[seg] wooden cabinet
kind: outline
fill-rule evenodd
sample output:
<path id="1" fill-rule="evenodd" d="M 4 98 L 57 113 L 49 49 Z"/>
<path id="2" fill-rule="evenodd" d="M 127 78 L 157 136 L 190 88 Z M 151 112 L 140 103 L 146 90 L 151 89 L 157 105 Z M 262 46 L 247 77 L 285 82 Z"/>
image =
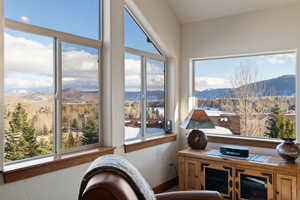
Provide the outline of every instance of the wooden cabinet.
<path id="1" fill-rule="evenodd" d="M 279 159 L 268 158 L 265 163 L 261 162 L 257 163 L 244 160 L 214 156 L 205 153 L 205 151 L 185 150 L 180 152 L 179 153 L 179 185 L 181 190 L 214 190 L 220 192 L 224 199 L 237 200 L 250 200 L 254 199 L 267 200 L 296 200 L 300 199 L 298 194 L 300 191 L 300 184 L 298 179 L 300 179 L 300 163 L 286 165 Z"/>
<path id="2" fill-rule="evenodd" d="M 296 176 L 287 175 L 280 173 L 277 174 L 276 198 L 278 200 L 297 200 L 297 180 Z"/>
<path id="3" fill-rule="evenodd" d="M 185 189 L 188 190 L 196 190 L 200 188 L 200 184 L 199 169 L 199 165 L 197 160 L 187 159 L 185 162 Z"/>

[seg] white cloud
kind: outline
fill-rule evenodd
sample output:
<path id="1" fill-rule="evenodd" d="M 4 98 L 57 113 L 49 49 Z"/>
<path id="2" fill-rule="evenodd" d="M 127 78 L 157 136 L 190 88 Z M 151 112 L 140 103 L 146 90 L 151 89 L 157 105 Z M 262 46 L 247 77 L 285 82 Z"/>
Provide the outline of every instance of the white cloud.
<path id="1" fill-rule="evenodd" d="M 30 21 L 29 17 L 25 16 L 22 16 L 20 17 L 21 21 L 22 21 L 26 23 L 30 22 Z"/>
<path id="2" fill-rule="evenodd" d="M 294 53 L 291 53 L 287 54 L 283 54 L 273 55 L 265 56 L 267 62 L 270 64 L 278 65 L 283 64 L 288 64 L 292 63 L 295 64 L 296 62 L 296 54 Z"/>
<path id="3" fill-rule="evenodd" d="M 199 91 L 205 90 L 208 89 L 227 88 L 231 88 L 232 86 L 230 80 L 222 79 L 224 78 L 212 77 L 196 77 L 195 82 L 195 89 Z"/>
<path id="4" fill-rule="evenodd" d="M 5 85 L 6 89 L 24 89 L 49 87 L 53 87 L 53 47 L 52 42 L 50 39 L 49 44 L 28 38 L 13 35 L 9 33 L 5 33 L 5 75 L 6 73 Z M 63 48 L 63 80 L 64 86 L 69 87 L 75 86 L 81 88 L 94 88 L 98 86 L 97 82 L 98 74 L 98 55 L 95 55 L 83 49 L 78 50 L 77 48 L 69 47 Z M 140 85 L 140 75 L 141 77 L 140 61 L 129 58 L 125 60 L 126 68 L 126 85 L 133 90 L 136 90 Z M 149 75 L 148 80 L 151 89 L 159 89 L 163 87 L 164 81 L 162 68 L 153 64 L 149 64 L 147 67 Z M 18 73 L 18 77 L 14 75 Z"/>
<path id="5" fill-rule="evenodd" d="M 63 53 L 63 75 L 64 77 L 73 78 L 82 78 L 97 79 L 98 75 L 98 56 L 82 50 L 81 51 L 71 50 L 73 51 L 68 51 Z"/>
<path id="6" fill-rule="evenodd" d="M 276 56 L 268 56 L 267 58 L 267 62 L 270 64 L 276 65 L 279 64 L 285 64 L 286 62 L 286 60 L 280 57 Z"/>
<path id="7" fill-rule="evenodd" d="M 52 44 L 46 44 L 23 37 L 18 36 L 14 36 L 8 33 L 5 33 L 5 74 L 7 78 L 5 80 L 5 88 L 30 88 L 47 87 L 52 86 L 53 72 L 53 48 Z M 97 62 L 98 56 L 82 50 L 77 50 L 72 49 L 71 51 L 65 51 L 63 54 L 63 71 L 64 81 L 68 81 L 71 86 L 72 81 L 78 85 L 79 81 L 83 87 L 85 85 L 90 86 L 95 84 L 98 77 L 98 64 Z M 15 76 L 16 72 L 19 76 Z"/>
<path id="8" fill-rule="evenodd" d="M 126 90 L 130 90 L 135 91 L 140 89 L 141 83 L 141 62 L 138 60 L 127 58 L 129 59 L 125 59 L 125 82 Z M 164 84 L 164 73 L 161 67 L 151 64 L 148 63 L 147 68 L 147 75 L 148 73 L 147 80 L 148 88 L 151 90 L 158 90 L 163 88 Z"/>
<path id="9" fill-rule="evenodd" d="M 42 76 L 44 77 L 38 77 L 33 80 L 34 79 L 28 78 L 19 78 L 9 77 L 5 78 L 5 87 L 11 89 L 21 89 L 19 88 L 26 89 L 51 87 L 53 86 L 53 82 L 52 78 Z"/>

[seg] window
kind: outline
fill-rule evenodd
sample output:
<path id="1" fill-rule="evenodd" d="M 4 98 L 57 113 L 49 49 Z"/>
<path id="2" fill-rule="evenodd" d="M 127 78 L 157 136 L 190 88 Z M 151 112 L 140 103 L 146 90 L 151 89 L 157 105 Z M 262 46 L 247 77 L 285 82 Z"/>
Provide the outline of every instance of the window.
<path id="1" fill-rule="evenodd" d="M 97 0 L 93 0 L 85 1 L 84 3 L 80 0 L 72 0 L 72 3 L 68 0 L 45 0 L 41 1 L 35 0 L 28 0 L 24 1 L 14 0 L 5 0 L 5 10 L 6 18 L 20 22 L 39 26 L 60 31 L 98 40 L 99 38 L 100 21 L 99 12 L 99 8 L 101 5 L 101 1 Z"/>
<path id="2" fill-rule="evenodd" d="M 146 133 L 149 134 L 163 132 L 165 127 L 165 76 L 164 78 L 165 70 L 165 64 L 164 62 L 151 59 L 147 59 L 146 68 L 146 125 Z"/>
<path id="3" fill-rule="evenodd" d="M 100 100 L 99 91 L 98 49 L 95 49 L 81 46 L 67 43 L 62 43 L 62 118 L 62 149 L 68 149 L 84 145 L 95 144 L 99 143 L 99 98 Z"/>
<path id="4" fill-rule="evenodd" d="M 125 40 L 126 52 L 124 57 L 125 59 L 125 101 L 124 105 L 125 131 L 125 139 L 126 141 L 154 136 L 162 134 L 165 132 L 165 67 L 166 59 L 160 55 L 156 47 L 152 43 L 146 42 L 147 37 L 146 35 L 133 19 L 127 10 L 125 10 Z M 142 39 L 136 39 L 138 38 L 144 38 Z"/>
<path id="5" fill-rule="evenodd" d="M 86 3 L 76 0 L 70 4 L 66 1 L 46 1 L 42 4 L 32 0 L 26 1 L 26 3 L 13 0 L 6 0 L 6 27 L 4 35 L 5 44 L 4 55 L 4 89 L 5 110 L 4 115 L 5 149 L 4 156 L 6 165 L 43 156 L 54 155 L 59 158 L 62 154 L 80 150 L 93 148 L 100 145 L 100 82 L 99 57 L 102 43 L 99 39 L 99 17 L 100 13 L 98 0 L 92 0 Z M 31 24 L 36 25 L 34 29 L 31 29 Z M 43 17 L 39 14 L 43 10 Z"/>
<path id="6" fill-rule="evenodd" d="M 125 46 L 131 48 L 139 49 L 148 52 L 155 54 L 160 54 L 159 50 L 157 49 L 150 39 L 143 30 L 137 23 L 127 9 L 125 9 L 124 12 L 124 28 Z"/>
<path id="7" fill-rule="evenodd" d="M 292 52 L 287 53 L 239 57 L 235 57 L 201 60 L 193 60 L 194 70 L 194 83 L 195 95 L 197 99 L 197 106 L 204 110 L 215 126 L 215 128 L 203 130 L 204 132 L 214 134 L 221 134 L 242 136 L 264 138 L 279 138 L 280 136 L 275 127 L 281 125 L 289 129 L 292 133 L 296 134 L 295 128 L 296 110 L 295 96 L 296 94 L 296 53 Z"/>
<path id="8" fill-rule="evenodd" d="M 125 56 L 125 102 L 124 106 L 125 120 L 125 140 L 135 139 L 142 136 L 142 121 L 141 117 L 142 113 L 141 114 L 142 106 L 141 100 L 142 88 L 142 73 L 141 56 L 126 53 Z"/>
<path id="9" fill-rule="evenodd" d="M 5 102 L 4 122 L 5 140 L 5 161 L 8 162 L 53 153 L 53 131 L 54 126 L 53 119 L 54 107 L 53 66 L 53 39 L 46 37 L 6 29 L 5 34 L 5 77 L 4 81 L 5 85 L 5 92 L 4 96 Z"/>

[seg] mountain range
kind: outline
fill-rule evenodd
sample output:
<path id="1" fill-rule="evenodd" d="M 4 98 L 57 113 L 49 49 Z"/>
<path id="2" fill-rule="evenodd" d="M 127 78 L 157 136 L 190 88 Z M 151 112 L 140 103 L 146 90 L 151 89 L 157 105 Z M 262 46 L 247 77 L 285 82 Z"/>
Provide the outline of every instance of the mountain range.
<path id="1" fill-rule="evenodd" d="M 263 88 L 259 96 L 295 96 L 296 88 L 296 76 L 294 75 L 284 75 L 279 77 L 266 80 L 260 81 L 247 85 L 247 86 L 255 84 L 256 88 Z M 196 96 L 199 98 L 209 98 L 213 99 L 218 98 L 230 98 L 235 96 L 235 91 L 236 89 L 232 88 L 220 88 L 216 89 L 209 89 L 201 91 L 196 91 Z M 243 86 L 237 89 L 242 89 L 246 86 Z"/>
<path id="2" fill-rule="evenodd" d="M 256 82 L 251 84 L 259 88 L 263 88 L 263 93 L 259 96 L 295 96 L 296 86 L 296 79 L 295 75 L 284 75 L 279 77 L 271 79 Z M 97 99 L 98 91 L 96 90 L 82 91 L 78 89 L 74 88 L 68 88 L 63 90 L 63 96 L 62 94 L 63 101 L 68 102 L 73 102 L 94 101 Z M 217 89 L 209 89 L 201 91 L 196 91 L 196 96 L 199 98 L 208 98 L 212 99 L 221 98 L 230 98 L 235 96 L 235 88 L 219 88 Z M 36 92 L 29 94 L 24 94 L 18 95 L 14 94 L 10 94 L 7 96 L 16 96 L 20 97 L 24 99 L 38 101 L 53 101 L 53 94 L 46 90 L 44 91 Z M 160 100 L 164 99 L 164 91 L 154 90 L 156 91 L 147 91 L 147 100 Z M 130 101 L 135 101 L 140 99 L 140 92 L 136 91 L 126 91 L 125 94 L 125 100 Z M 246 86 L 242 86 L 238 89 L 242 89 Z"/>

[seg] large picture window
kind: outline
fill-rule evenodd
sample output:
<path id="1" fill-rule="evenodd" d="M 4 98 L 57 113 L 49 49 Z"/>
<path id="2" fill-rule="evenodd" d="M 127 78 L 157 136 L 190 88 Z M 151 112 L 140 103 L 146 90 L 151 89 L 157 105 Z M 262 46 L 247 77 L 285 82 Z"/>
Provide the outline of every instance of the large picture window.
<path id="1" fill-rule="evenodd" d="M 4 131 L 5 135 L 4 142 L 5 146 L 4 159 L 6 166 L 19 162 L 47 156 L 58 158 L 63 154 L 100 146 L 100 84 L 100 71 L 99 62 L 102 43 L 99 39 L 100 13 L 100 0 L 94 0 L 87 2 L 75 1 L 71 4 L 66 1 L 46 1 L 41 4 L 35 1 L 26 1 L 26 3 L 13 0 L 6 0 L 5 5 L 6 12 L 4 40 Z M 40 17 L 41 11 L 44 15 Z"/>
<path id="2" fill-rule="evenodd" d="M 125 8 L 124 21 L 125 19 L 125 40 L 126 52 L 124 57 L 125 59 L 125 101 L 124 105 L 125 131 L 125 141 L 155 136 L 163 134 L 165 130 L 165 71 L 166 59 L 161 55 L 157 49 L 149 39 L 149 38 Z"/>
<path id="3" fill-rule="evenodd" d="M 263 138 L 271 138 L 273 139 L 280 138 L 279 131 L 276 131 L 276 127 L 284 127 L 294 134 L 296 134 L 295 126 L 296 120 L 296 104 L 295 100 L 296 92 L 296 53 L 292 52 L 287 53 L 251 56 L 196 60 L 193 61 L 194 69 L 194 93 L 197 100 L 197 106 L 201 109 L 203 109 L 214 124 L 216 128 L 204 130 L 206 133 L 232 135 Z"/>

